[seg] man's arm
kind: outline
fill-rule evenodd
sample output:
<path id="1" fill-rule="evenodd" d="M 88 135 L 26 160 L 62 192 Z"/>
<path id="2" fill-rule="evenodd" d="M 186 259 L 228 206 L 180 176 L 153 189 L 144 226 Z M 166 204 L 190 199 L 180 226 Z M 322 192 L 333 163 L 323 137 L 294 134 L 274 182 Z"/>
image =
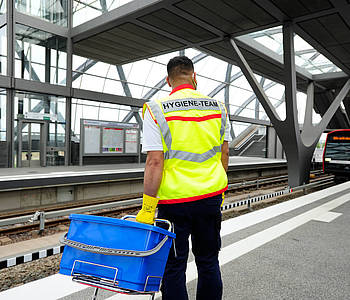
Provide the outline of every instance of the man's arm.
<path id="1" fill-rule="evenodd" d="M 229 150 L 228 141 L 224 141 L 222 145 L 222 149 L 221 150 L 222 154 L 221 159 L 222 164 L 226 172 L 227 172 L 229 159 Z"/>
<path id="2" fill-rule="evenodd" d="M 146 164 L 145 168 L 144 177 L 144 194 L 145 194 L 152 197 L 156 197 L 162 178 L 164 162 L 164 156 L 163 151 L 148 151 L 147 154 Z"/>

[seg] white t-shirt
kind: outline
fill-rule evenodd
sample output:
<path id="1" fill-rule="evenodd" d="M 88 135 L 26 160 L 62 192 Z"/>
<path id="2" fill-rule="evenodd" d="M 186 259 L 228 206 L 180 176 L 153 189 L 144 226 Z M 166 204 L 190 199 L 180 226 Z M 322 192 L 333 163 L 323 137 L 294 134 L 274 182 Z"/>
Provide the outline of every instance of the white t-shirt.
<path id="1" fill-rule="evenodd" d="M 158 126 L 152 118 L 150 113 L 148 109 L 147 108 L 144 116 L 143 129 L 143 133 L 142 152 L 145 153 L 148 151 L 162 151 L 163 149 L 162 138 L 160 130 Z M 232 138 L 230 134 L 230 124 L 227 117 L 226 119 L 226 123 L 224 140 L 230 142 L 232 141 Z"/>

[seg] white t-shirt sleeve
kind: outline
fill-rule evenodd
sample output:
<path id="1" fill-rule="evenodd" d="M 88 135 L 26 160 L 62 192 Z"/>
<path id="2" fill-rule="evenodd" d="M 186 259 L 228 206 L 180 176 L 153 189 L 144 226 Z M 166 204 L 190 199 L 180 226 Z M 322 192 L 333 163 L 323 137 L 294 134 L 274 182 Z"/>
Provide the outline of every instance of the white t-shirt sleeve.
<path id="1" fill-rule="evenodd" d="M 230 132 L 231 127 L 228 116 L 227 116 L 226 120 L 225 133 L 224 140 L 230 142 L 232 141 L 232 138 Z"/>
<path id="2" fill-rule="evenodd" d="M 145 153 L 148 151 L 163 151 L 163 149 L 162 138 L 160 130 L 158 126 L 153 119 L 148 109 L 146 109 L 144 117 L 143 126 L 143 137 L 142 148 L 142 152 Z"/>

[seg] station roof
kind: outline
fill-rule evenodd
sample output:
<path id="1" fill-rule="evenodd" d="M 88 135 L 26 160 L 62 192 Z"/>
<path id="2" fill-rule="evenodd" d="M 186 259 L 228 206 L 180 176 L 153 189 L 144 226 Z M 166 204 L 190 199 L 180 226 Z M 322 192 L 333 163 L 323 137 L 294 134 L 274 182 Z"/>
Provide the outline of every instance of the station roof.
<path id="1" fill-rule="evenodd" d="M 298 35 L 337 66 L 342 71 L 337 72 L 318 74 L 313 74 L 301 67 L 297 67 L 297 75 L 298 89 L 305 91 L 309 79 L 317 82 L 316 88 L 322 89 L 338 89 L 350 74 L 350 0 L 291 1 L 285 0 L 238 0 L 234 1 L 222 0 L 136 0 L 124 5 L 72 29 L 74 53 L 78 55 L 113 64 L 122 64 L 186 48 L 192 47 L 233 64 L 235 64 L 232 48 L 224 40 L 228 37 L 235 37 L 238 45 L 253 71 L 278 82 L 283 82 L 283 57 L 250 37 L 249 33 L 255 32 L 281 25 L 286 21 L 292 21 L 295 25 L 295 30 Z"/>

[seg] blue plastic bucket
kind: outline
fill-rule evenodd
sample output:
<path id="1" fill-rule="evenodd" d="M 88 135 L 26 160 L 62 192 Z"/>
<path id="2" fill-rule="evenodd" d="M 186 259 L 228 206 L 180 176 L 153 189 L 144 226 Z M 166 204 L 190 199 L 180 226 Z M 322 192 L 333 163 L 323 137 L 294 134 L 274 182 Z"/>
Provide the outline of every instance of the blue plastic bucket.
<path id="1" fill-rule="evenodd" d="M 66 240 L 72 243 L 66 243 L 60 265 L 60 274 L 69 275 L 81 274 L 112 281 L 115 286 L 119 288 L 143 292 L 147 292 L 158 291 L 165 267 L 170 248 L 175 234 L 159 227 L 135 222 L 107 217 L 73 214 L 69 216 L 71 221 Z M 102 249 L 117 249 L 126 251 L 119 251 L 117 255 L 102 254 L 98 252 Z M 139 253 L 157 248 L 161 248 L 153 254 L 146 256 L 136 255 Z M 85 248 L 80 246 L 85 244 Z M 98 253 L 91 253 L 94 251 Z"/>

